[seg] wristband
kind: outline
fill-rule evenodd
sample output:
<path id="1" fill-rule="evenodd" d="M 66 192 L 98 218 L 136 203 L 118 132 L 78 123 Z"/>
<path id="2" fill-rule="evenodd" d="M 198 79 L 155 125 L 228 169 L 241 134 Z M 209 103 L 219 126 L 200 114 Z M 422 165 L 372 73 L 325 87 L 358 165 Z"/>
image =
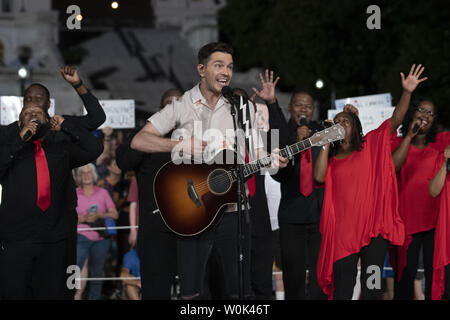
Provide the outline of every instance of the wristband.
<path id="1" fill-rule="evenodd" d="M 78 88 L 82 86 L 83 84 L 82 80 L 80 80 L 79 83 L 78 83 L 74 85 L 73 84 L 73 88 L 77 89 Z"/>

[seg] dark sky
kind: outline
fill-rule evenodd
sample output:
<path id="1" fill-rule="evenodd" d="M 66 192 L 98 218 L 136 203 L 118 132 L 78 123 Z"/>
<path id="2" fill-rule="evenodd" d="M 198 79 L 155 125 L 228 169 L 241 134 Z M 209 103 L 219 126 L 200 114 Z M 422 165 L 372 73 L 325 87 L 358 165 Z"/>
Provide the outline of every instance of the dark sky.
<path id="1" fill-rule="evenodd" d="M 119 4 L 119 8 L 115 10 L 111 8 L 111 0 L 52 0 L 52 8 L 60 12 L 60 20 L 61 22 L 65 21 L 67 7 L 71 5 L 77 5 L 81 8 L 81 12 L 83 17 L 83 24 L 91 26 L 106 26 L 114 23 L 119 23 L 122 25 L 134 26 L 152 25 L 152 17 L 151 0 L 118 0 Z"/>
<path id="2" fill-rule="evenodd" d="M 60 39 L 59 47 L 62 51 L 98 35 L 116 26 L 125 27 L 153 27 L 151 0 L 118 0 L 119 4 L 119 8 L 115 10 L 111 8 L 111 0 L 52 0 L 52 9 L 59 11 Z M 68 30 L 66 27 L 66 21 L 70 14 L 66 13 L 67 8 L 71 5 L 79 5 L 83 18 L 80 30 Z"/>

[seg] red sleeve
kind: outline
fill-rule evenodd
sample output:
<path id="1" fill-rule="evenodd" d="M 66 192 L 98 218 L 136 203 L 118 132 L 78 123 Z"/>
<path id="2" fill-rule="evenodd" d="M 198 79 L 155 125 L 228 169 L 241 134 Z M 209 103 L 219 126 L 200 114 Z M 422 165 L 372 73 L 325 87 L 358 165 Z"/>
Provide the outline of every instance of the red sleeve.
<path id="1" fill-rule="evenodd" d="M 450 131 L 444 131 L 446 132 L 441 132 L 436 135 L 436 139 L 435 142 L 430 144 L 432 146 L 441 152 L 442 151 L 449 145 L 450 145 Z"/>
<path id="2" fill-rule="evenodd" d="M 444 159 L 443 152 L 444 151 L 440 152 L 440 156 L 439 154 L 436 159 L 434 168 L 431 175 L 428 179 L 430 181 L 434 178 L 442 166 Z"/>
<path id="3" fill-rule="evenodd" d="M 393 152 L 397 149 L 400 144 L 402 140 L 402 137 L 396 136 L 395 136 L 391 138 L 391 151 Z"/>
<path id="4" fill-rule="evenodd" d="M 449 206 L 450 198 L 450 175 L 447 174 L 446 180 L 440 196 L 440 205 L 438 219 L 435 232 L 435 243 L 433 263 L 432 293 L 432 300 L 440 300 L 445 290 L 445 281 L 444 283 L 445 275 L 445 268 L 450 262 L 450 204 Z"/>

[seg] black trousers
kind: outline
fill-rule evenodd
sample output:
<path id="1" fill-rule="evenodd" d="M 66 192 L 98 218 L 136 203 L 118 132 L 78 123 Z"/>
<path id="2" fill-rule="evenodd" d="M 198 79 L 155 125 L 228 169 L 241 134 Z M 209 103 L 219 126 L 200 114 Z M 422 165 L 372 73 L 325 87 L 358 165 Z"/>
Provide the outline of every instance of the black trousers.
<path id="1" fill-rule="evenodd" d="M 176 272 L 176 236 L 166 228 L 159 214 L 148 213 L 146 224 L 140 223 L 139 232 L 138 230 L 137 248 L 140 264 L 142 291 L 142 300 L 171 300 L 171 289 L 174 283 Z M 141 216 L 146 213 L 140 213 Z"/>
<path id="2" fill-rule="evenodd" d="M 427 231 L 418 233 L 412 235 L 412 241 L 409 246 L 407 252 L 407 264 L 402 274 L 402 278 L 398 281 L 397 275 L 395 276 L 394 295 L 394 300 L 413 300 L 414 296 L 414 282 L 418 267 L 421 246 L 423 251 L 423 258 L 425 281 L 425 300 L 431 300 L 431 289 L 433 270 L 434 239 L 435 229 Z"/>
<path id="3" fill-rule="evenodd" d="M 66 266 L 68 259 L 66 255 L 67 244 L 65 240 L 54 243 L 48 243 L 2 242 L 0 249 L 0 299 L 12 299 L 16 300 L 29 299 L 51 300 L 64 299 L 66 293 L 63 289 L 67 281 Z"/>
<path id="4" fill-rule="evenodd" d="M 338 300 L 349 300 L 353 297 L 353 292 L 356 281 L 358 260 L 361 259 L 361 274 L 360 278 L 361 286 L 361 300 L 381 300 L 382 296 L 381 278 L 386 254 L 389 242 L 380 236 L 373 238 L 367 246 L 361 248 L 360 252 L 350 255 L 335 262 L 333 267 L 334 277 L 334 292 L 333 299 Z"/>
<path id="5" fill-rule="evenodd" d="M 71 228 L 72 230 L 66 240 L 66 263 L 65 265 L 66 271 L 69 266 L 77 266 L 77 243 L 78 235 L 77 231 L 78 225 L 78 215 L 75 209 L 71 211 L 73 219 Z M 63 289 L 64 299 L 69 300 L 73 300 L 77 289 L 67 286 L 64 282 Z"/>
<path id="6" fill-rule="evenodd" d="M 321 240 L 321 236 L 319 228 L 319 223 L 307 224 L 295 224 L 279 223 L 280 236 L 281 256 L 283 275 L 283 279 L 286 300 L 311 299 L 309 300 L 327 299 L 325 295 L 318 284 L 317 277 L 317 263 Z M 306 286 L 306 270 L 309 269 L 308 286 Z"/>
<path id="7" fill-rule="evenodd" d="M 450 300 L 450 264 L 445 267 L 445 290 L 443 294 L 442 300 Z"/>
<path id="8" fill-rule="evenodd" d="M 273 295 L 272 290 L 272 275 L 274 258 L 275 248 L 275 239 L 271 230 L 268 234 L 256 236 L 252 236 L 251 243 L 251 286 L 255 300 L 271 300 Z"/>
<path id="9" fill-rule="evenodd" d="M 180 279 L 180 287 L 181 295 L 185 297 L 193 296 L 199 294 L 198 299 L 205 299 L 205 283 L 207 263 L 214 248 L 214 265 L 216 266 L 208 271 L 217 273 L 216 278 L 219 282 L 224 284 L 223 291 L 220 296 L 224 299 L 237 299 L 239 296 L 239 284 L 238 269 L 239 265 L 238 242 L 238 216 L 236 212 L 225 212 L 218 223 L 196 236 L 188 237 L 179 237 L 177 242 L 178 262 L 178 272 Z M 242 218 L 244 237 L 242 244 L 243 251 L 242 270 L 243 295 L 249 297 L 250 295 L 250 248 L 249 227 Z"/>

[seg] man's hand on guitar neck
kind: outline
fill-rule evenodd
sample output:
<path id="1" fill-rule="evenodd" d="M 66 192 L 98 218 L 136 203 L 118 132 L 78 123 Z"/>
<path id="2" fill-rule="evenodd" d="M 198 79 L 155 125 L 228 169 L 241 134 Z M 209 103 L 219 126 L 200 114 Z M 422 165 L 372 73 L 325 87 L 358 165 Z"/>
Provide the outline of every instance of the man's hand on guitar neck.
<path id="1" fill-rule="evenodd" d="M 281 168 L 285 168 L 287 165 L 289 161 L 289 159 L 281 156 L 279 153 L 280 149 L 278 148 L 276 148 L 272 151 L 271 156 L 272 160 L 271 164 L 271 168 L 276 170 Z"/>

